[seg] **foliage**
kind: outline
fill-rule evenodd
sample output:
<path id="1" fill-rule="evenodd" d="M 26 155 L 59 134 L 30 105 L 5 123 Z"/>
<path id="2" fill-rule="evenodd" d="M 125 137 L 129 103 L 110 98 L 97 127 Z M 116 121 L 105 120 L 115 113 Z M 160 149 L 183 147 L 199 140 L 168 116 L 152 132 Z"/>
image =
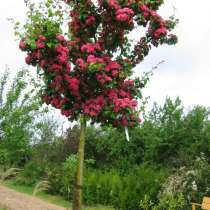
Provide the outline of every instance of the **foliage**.
<path id="1" fill-rule="evenodd" d="M 181 210 L 190 209 L 190 203 L 193 201 L 201 201 L 204 196 L 209 196 L 210 194 L 209 182 L 210 172 L 210 167 L 204 156 L 203 156 L 196 158 L 196 159 L 193 164 L 189 168 L 183 167 L 178 170 L 171 175 L 162 186 L 162 190 L 159 195 L 160 200 L 161 200 L 168 196 L 175 197 L 177 196 L 175 195 L 181 194 L 184 196 L 185 200 L 184 204 L 182 208 L 180 207 Z"/>
<path id="2" fill-rule="evenodd" d="M 138 203 L 141 198 L 143 198 L 145 192 L 149 194 L 151 198 L 155 199 L 158 193 L 160 187 L 167 175 L 165 171 L 161 169 L 157 169 L 144 165 L 131 170 L 126 175 L 122 175 L 116 170 L 107 171 L 97 170 L 90 169 L 89 163 L 90 165 L 91 159 L 86 161 L 86 168 L 84 188 L 84 202 L 88 205 L 102 204 L 103 205 L 111 205 L 119 209 L 137 209 Z M 72 200 L 73 194 L 74 179 L 76 167 L 76 157 L 73 155 L 68 158 L 61 166 L 57 165 L 50 167 L 46 168 L 47 180 L 50 186 L 48 190 L 51 194 L 59 194 L 63 196 L 68 200 Z"/>
<path id="3" fill-rule="evenodd" d="M 144 143 L 141 139 L 140 135 L 141 131 L 140 128 L 130 130 L 130 135 L 131 141 L 129 142 L 126 141 L 124 132 L 120 130 L 113 129 L 109 128 L 98 128 L 88 127 L 86 134 L 86 148 L 85 150 L 87 159 L 96 159 L 94 167 L 102 169 L 102 168 L 107 170 L 113 168 L 120 170 L 123 173 L 127 173 L 128 169 L 133 167 L 142 163 L 144 155 Z"/>
<path id="4" fill-rule="evenodd" d="M 68 198 L 72 198 L 73 196 L 73 189 L 75 178 L 74 180 L 76 173 L 77 163 L 77 159 L 75 155 L 70 155 L 66 160 L 63 165 L 63 177 L 62 182 L 63 188 L 61 188 L 61 193 L 67 197 Z"/>
<path id="5" fill-rule="evenodd" d="M 156 104 L 154 104 L 153 109 L 145 116 L 145 120 L 141 128 L 140 137 L 144 144 L 145 152 L 144 161 L 150 161 L 156 164 L 160 164 L 166 166 L 170 168 L 176 167 L 180 167 L 184 165 L 189 165 L 195 156 L 199 156 L 202 152 L 206 157 L 210 157 L 209 148 L 209 138 L 208 138 L 210 130 L 209 129 L 210 122 L 209 121 L 209 109 L 204 107 L 198 106 L 193 107 L 188 113 L 184 111 L 183 107 L 179 98 L 174 101 L 167 97 L 163 106 L 159 106 Z"/>
<path id="6" fill-rule="evenodd" d="M 179 210 L 183 209 L 184 205 L 184 198 L 182 194 L 178 194 L 174 196 L 172 196 L 168 194 L 161 198 L 158 204 L 156 206 L 150 199 L 149 201 L 149 197 L 146 195 L 143 200 L 141 200 L 139 205 L 140 209 L 145 210 Z"/>
<path id="7" fill-rule="evenodd" d="M 31 152 L 30 147 L 30 141 L 34 134 L 34 120 L 38 113 L 39 105 L 39 101 L 36 94 L 33 89 L 34 85 L 33 79 L 31 78 L 26 69 L 23 69 L 17 73 L 10 84 L 9 72 L 5 71 L 0 79 L 0 133 L 1 131 L 0 140 L 0 162 L 3 167 L 21 166 L 27 161 L 29 157 Z"/>
<path id="8" fill-rule="evenodd" d="M 209 109 L 201 106 L 196 106 L 187 112 L 185 112 L 180 99 L 173 100 L 167 97 L 165 103 L 161 106 L 154 104 L 152 110 L 145 114 L 145 118 L 140 127 L 136 128 L 130 129 L 130 134 L 131 142 L 126 142 L 124 133 L 115 129 L 100 127 L 87 129 L 86 153 L 86 157 L 97 160 L 94 167 L 99 168 L 117 168 L 126 173 L 127 168 L 130 168 L 143 162 L 147 162 L 169 168 L 177 168 L 190 165 L 195 156 L 199 156 L 203 152 L 210 162 L 209 140 L 210 130 L 209 113 Z"/>
<path id="9" fill-rule="evenodd" d="M 4 181 L 10 178 L 14 178 L 16 176 L 20 173 L 21 169 L 17 168 L 10 168 L 5 171 L 1 171 L 0 174 L 0 180 L 3 181 Z"/>
<path id="10" fill-rule="evenodd" d="M 50 187 L 50 185 L 48 181 L 41 181 L 37 183 L 34 188 L 33 192 L 33 196 L 38 195 L 36 194 L 43 191 L 47 191 Z"/>
<path id="11" fill-rule="evenodd" d="M 132 170 L 126 175 L 122 176 L 115 170 L 108 172 L 98 171 L 100 170 L 94 171 L 87 171 L 85 178 L 84 195 L 84 199 L 87 204 L 91 204 L 98 203 L 105 205 L 113 205 L 117 209 L 131 210 L 138 209 L 138 203 L 141 198 L 143 198 L 144 194 L 147 193 L 153 198 L 155 199 L 159 188 L 161 184 L 166 176 L 166 173 L 162 170 L 157 170 L 151 167 L 145 166 L 141 166 Z"/>

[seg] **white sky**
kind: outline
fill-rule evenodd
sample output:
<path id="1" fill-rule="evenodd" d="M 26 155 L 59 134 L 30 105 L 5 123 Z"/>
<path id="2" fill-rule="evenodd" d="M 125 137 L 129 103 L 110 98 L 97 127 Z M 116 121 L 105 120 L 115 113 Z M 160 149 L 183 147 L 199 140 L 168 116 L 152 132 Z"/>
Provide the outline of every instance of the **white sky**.
<path id="1" fill-rule="evenodd" d="M 156 101 L 162 103 L 167 95 L 173 98 L 180 96 L 185 106 L 190 106 L 196 104 L 210 106 L 210 72 L 209 61 L 210 43 L 209 39 L 210 33 L 210 0 L 204 0 L 197 1 L 187 0 L 165 0 L 165 4 L 161 9 L 160 14 L 166 17 L 173 14 L 173 6 L 176 7 L 176 16 L 181 20 L 176 30 L 176 33 L 179 38 L 179 43 L 175 46 L 164 46 L 157 49 L 153 49 L 150 54 L 143 63 L 138 66 L 137 71 L 139 74 L 143 71 L 149 70 L 156 64 L 165 59 L 165 63 L 159 66 L 144 92 L 144 96 L 150 96 L 150 102 Z M 13 72 L 14 72 L 24 66 L 24 55 L 18 48 L 18 43 L 14 41 L 13 33 L 13 29 L 11 25 L 6 19 L 11 17 L 24 23 L 25 13 L 25 9 L 24 0 L 9 0 L 1 2 L 0 7 L 0 72 L 4 71 L 6 64 L 8 64 Z"/>

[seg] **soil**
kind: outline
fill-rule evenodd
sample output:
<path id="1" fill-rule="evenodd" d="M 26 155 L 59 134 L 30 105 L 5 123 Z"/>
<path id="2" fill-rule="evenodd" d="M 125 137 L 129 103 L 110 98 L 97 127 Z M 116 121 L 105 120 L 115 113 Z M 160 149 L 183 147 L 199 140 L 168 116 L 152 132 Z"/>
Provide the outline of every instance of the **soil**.
<path id="1" fill-rule="evenodd" d="M 65 208 L 52 204 L 50 204 L 41 200 L 40 199 L 33 196 L 32 196 L 17 192 L 4 186 L 0 185 L 0 206 L 7 207 L 8 209 L 9 210 L 66 210 Z"/>

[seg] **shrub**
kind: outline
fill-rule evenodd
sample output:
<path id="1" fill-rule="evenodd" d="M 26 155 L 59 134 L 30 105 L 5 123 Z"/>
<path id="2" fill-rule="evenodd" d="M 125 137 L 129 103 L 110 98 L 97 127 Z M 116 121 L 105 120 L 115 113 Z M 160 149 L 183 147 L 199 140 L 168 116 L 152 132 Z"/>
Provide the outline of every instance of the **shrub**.
<path id="1" fill-rule="evenodd" d="M 162 190 L 159 194 L 159 196 L 160 200 L 168 195 L 172 197 L 174 197 L 178 194 L 183 194 L 185 202 L 185 206 L 181 209 L 183 210 L 190 209 L 190 203 L 194 201 L 195 202 L 200 202 L 205 195 L 208 196 L 210 195 L 209 181 L 210 173 L 210 166 L 208 163 L 206 158 L 202 155 L 201 156 L 196 158 L 191 166 L 192 167 L 183 167 L 179 169 L 174 173 L 170 176 L 168 178 L 165 182 L 162 187 Z"/>
<path id="2" fill-rule="evenodd" d="M 165 171 L 161 170 L 157 170 L 151 167 L 144 165 L 136 168 L 131 171 L 126 175 L 122 176 L 115 169 L 109 172 L 105 172 L 97 170 L 88 170 L 85 177 L 84 194 L 84 199 L 87 204 L 95 204 L 112 205 L 118 209 L 129 210 L 133 210 L 138 209 L 138 204 L 140 199 L 144 197 L 145 193 L 149 195 L 151 198 L 155 199 L 162 182 L 166 175 Z"/>
<path id="3" fill-rule="evenodd" d="M 33 186 L 41 179 L 46 177 L 45 170 L 45 166 L 41 164 L 38 164 L 34 161 L 29 161 L 25 166 L 24 168 L 19 175 L 15 180 L 16 183 L 23 185 Z"/>
<path id="4" fill-rule="evenodd" d="M 182 194 L 178 194 L 175 196 L 173 196 L 169 194 L 166 195 L 160 199 L 158 204 L 156 205 L 150 200 L 149 196 L 145 195 L 144 199 L 140 201 L 139 208 L 142 210 L 182 210 L 184 206 L 184 198 Z"/>

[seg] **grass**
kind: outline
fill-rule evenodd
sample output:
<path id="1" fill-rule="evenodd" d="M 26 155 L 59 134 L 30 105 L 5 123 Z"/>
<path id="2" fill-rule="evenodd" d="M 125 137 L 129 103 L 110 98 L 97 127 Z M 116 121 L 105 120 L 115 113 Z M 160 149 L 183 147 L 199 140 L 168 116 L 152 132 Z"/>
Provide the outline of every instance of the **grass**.
<path id="1" fill-rule="evenodd" d="M 38 193 L 37 193 L 36 197 L 38 197 L 43 200 L 50 203 L 70 209 L 71 209 L 71 207 L 70 202 L 66 200 L 60 196 L 56 196 L 50 195 L 44 192 L 40 192 Z M 16 191 L 30 195 L 34 194 L 33 193 L 33 187 L 21 185 L 19 185 L 12 180 L 10 180 L 3 183 L 3 184 L 8 187 Z M 113 210 L 113 208 L 104 206 L 97 205 L 99 206 L 89 207 L 84 207 L 83 210 Z M 1 205 L 0 207 L 0 210 L 4 210 L 6 209 L 1 209 Z"/>
<path id="2" fill-rule="evenodd" d="M 0 210 L 6 210 L 8 209 L 0 204 Z"/>

